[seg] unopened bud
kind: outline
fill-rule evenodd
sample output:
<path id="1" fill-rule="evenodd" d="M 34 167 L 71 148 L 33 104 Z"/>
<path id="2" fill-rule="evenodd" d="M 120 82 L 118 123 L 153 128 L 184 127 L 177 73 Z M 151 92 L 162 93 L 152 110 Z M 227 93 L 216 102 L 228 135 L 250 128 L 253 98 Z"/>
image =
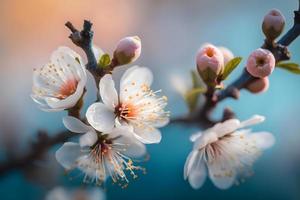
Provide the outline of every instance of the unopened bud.
<path id="1" fill-rule="evenodd" d="M 265 78 L 259 78 L 254 80 L 248 84 L 247 85 L 245 88 L 252 93 L 261 93 L 267 91 L 269 87 L 269 78 L 267 77 L 263 77 Z"/>
<path id="2" fill-rule="evenodd" d="M 206 44 L 199 50 L 196 56 L 196 58 L 197 68 L 200 75 L 204 82 L 209 85 L 213 85 L 216 84 L 216 80 L 218 76 L 222 73 L 224 66 L 224 60 L 222 52 L 216 47 L 214 45 L 210 44 Z"/>
<path id="3" fill-rule="evenodd" d="M 252 52 L 248 58 L 246 68 L 249 73 L 253 76 L 259 78 L 263 78 L 268 76 L 271 74 L 275 67 L 275 59 L 273 55 L 270 51 L 265 49 L 259 48 Z"/>
<path id="4" fill-rule="evenodd" d="M 120 40 L 115 51 L 114 52 L 114 58 L 116 61 L 118 65 L 123 65 L 128 64 L 135 61 L 140 55 L 141 53 L 141 41 L 139 37 L 137 36 L 133 36 L 135 37 L 126 37 Z"/>
<path id="5" fill-rule="evenodd" d="M 262 29 L 265 35 L 268 40 L 273 41 L 281 34 L 284 28 L 285 23 L 285 19 L 281 12 L 280 11 L 276 9 L 272 9 L 270 12 L 265 15 L 262 25 Z"/>

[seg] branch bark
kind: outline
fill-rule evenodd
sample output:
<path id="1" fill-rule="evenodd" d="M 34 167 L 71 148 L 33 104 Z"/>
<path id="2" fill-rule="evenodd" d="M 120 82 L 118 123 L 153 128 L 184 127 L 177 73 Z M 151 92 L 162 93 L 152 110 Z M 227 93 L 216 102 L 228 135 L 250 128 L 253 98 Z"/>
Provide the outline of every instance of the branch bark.
<path id="1" fill-rule="evenodd" d="M 0 178 L 12 171 L 23 169 L 42 157 L 45 152 L 55 145 L 67 141 L 70 137 L 74 136 L 74 133 L 71 134 L 67 131 L 62 131 L 50 137 L 46 131 L 39 131 L 37 135 L 37 140 L 31 144 L 31 148 L 29 152 L 19 157 L 13 158 L 0 162 Z M 245 85 L 249 81 L 254 78 L 248 73 L 244 71 L 239 78 L 226 88 L 226 89 L 219 93 L 211 92 L 206 95 L 207 100 L 203 108 L 193 116 L 182 117 L 174 119 L 170 122 L 185 123 L 196 123 L 204 127 L 208 127 L 216 123 L 210 119 L 210 115 L 219 102 L 227 98 L 239 98 L 239 92 Z M 94 55 L 92 47 L 93 43 L 92 40 L 93 38 L 92 23 L 86 20 L 84 20 L 83 30 L 79 31 L 69 21 L 65 25 L 69 28 L 72 33 L 69 37 L 73 43 L 83 49 L 87 57 L 88 61 L 86 67 L 94 76 L 99 83 L 100 78 L 113 70 L 116 65 L 112 64 L 108 69 L 108 71 L 97 67 L 97 61 Z M 300 34 L 300 5 L 299 8 L 295 13 L 294 25 L 278 42 L 275 46 L 273 45 L 264 44 L 264 47 L 272 51 L 278 61 L 290 58 L 286 47 L 292 43 Z M 234 116 L 234 113 L 228 109 L 225 108 L 222 121 Z M 74 110 L 69 110 L 69 115 L 79 118 L 79 113 L 81 107 L 78 107 Z"/>
<path id="2" fill-rule="evenodd" d="M 215 92 L 212 94 L 206 95 L 206 101 L 202 108 L 195 114 L 189 115 L 185 117 L 175 118 L 170 121 L 173 123 L 184 123 L 188 124 L 195 123 L 204 128 L 210 127 L 217 122 L 210 119 L 211 114 L 218 104 L 220 102 L 228 98 L 238 99 L 239 97 L 240 90 L 244 88 L 247 84 L 255 79 L 255 77 L 251 76 L 245 69 L 242 74 L 225 89 L 219 92 Z M 287 48 L 300 34 L 300 0 L 299 2 L 299 7 L 297 11 L 294 11 L 295 15 L 294 20 L 294 24 L 292 28 L 276 43 L 269 44 L 266 40 L 261 48 L 269 49 L 273 54 L 277 62 L 290 59 L 290 54 Z M 220 121 L 224 121 L 225 120 L 224 116 L 226 115 L 226 110 L 224 110 L 223 117 Z"/>

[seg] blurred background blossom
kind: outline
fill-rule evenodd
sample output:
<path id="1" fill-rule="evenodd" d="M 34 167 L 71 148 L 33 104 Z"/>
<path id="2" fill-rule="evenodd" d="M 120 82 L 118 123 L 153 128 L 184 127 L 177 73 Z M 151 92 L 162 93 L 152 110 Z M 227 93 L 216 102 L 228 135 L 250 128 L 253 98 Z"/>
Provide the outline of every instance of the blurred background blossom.
<path id="1" fill-rule="evenodd" d="M 9 156 L 20 156 L 27 148 L 30 140 L 34 138 L 38 129 L 46 129 L 51 134 L 63 129 L 61 118 L 66 113 L 49 113 L 41 112 L 30 98 L 32 83 L 32 70 L 47 62 L 52 51 L 63 44 L 83 55 L 81 50 L 74 46 L 68 38 L 69 32 L 63 25 L 68 20 L 79 28 L 85 18 L 91 20 L 94 25 L 94 43 L 108 53 L 112 53 L 118 41 L 125 36 L 138 35 L 142 41 L 142 54 L 137 63 L 151 68 L 155 75 L 154 88 L 162 88 L 169 97 L 169 107 L 174 117 L 188 111 L 181 97 L 175 91 L 170 80 L 173 73 L 188 76 L 189 70 L 195 68 L 195 53 L 204 42 L 211 42 L 219 46 L 225 46 L 232 50 L 235 55 L 244 57 L 243 65 L 250 52 L 259 47 L 264 39 L 261 29 L 262 18 L 272 8 L 279 8 L 286 17 L 288 29 L 292 24 L 293 12 L 298 6 L 297 0 L 267 0 L 263 1 L 217 0 L 190 0 L 186 1 L 176 0 L 85 0 L 41 0 L 0 0 L 0 58 L 1 62 L 0 73 L 0 89 L 1 93 L 0 110 L 0 160 L 5 159 Z M 187 128 L 180 125 L 170 125 L 163 129 L 163 138 L 161 144 L 149 146 L 150 160 L 146 163 L 147 175 L 141 175 L 124 190 L 109 183 L 106 185 L 107 199 L 180 199 L 184 198 L 189 199 L 299 199 L 300 175 L 300 144 L 299 106 L 300 96 L 299 88 L 300 77 L 278 69 L 270 76 L 270 89 L 265 93 L 258 96 L 242 91 L 240 101 L 229 100 L 223 101 L 214 114 L 215 118 L 219 116 L 225 106 L 231 106 L 241 120 L 246 119 L 254 114 L 266 115 L 266 123 L 255 128 L 255 130 L 266 130 L 274 133 L 277 140 L 275 147 L 265 153 L 255 166 L 255 175 L 242 184 L 225 191 L 218 190 L 208 181 L 202 189 L 195 191 L 183 179 L 183 165 L 192 145 L 188 140 L 188 136 L 195 131 L 196 127 Z M 14 171 L 1 177 L 0 186 L 1 199 L 19 199 L 25 196 L 29 199 L 43 199 L 46 193 L 57 185 L 68 187 L 77 187 L 81 185 L 81 178 L 71 178 L 63 175 L 63 170 L 59 166 L 51 167 L 57 164 L 53 158 L 55 147 L 45 157 L 42 163 L 35 163 L 38 168 L 36 173 Z M 299 50 L 300 38 L 290 46 L 293 61 L 300 62 Z M 243 70 L 240 66 L 227 81 L 233 80 Z M 94 97 L 88 93 L 87 102 L 92 102 Z M 56 178 L 50 180 L 50 175 Z M 91 83 L 89 88 L 94 89 Z"/>

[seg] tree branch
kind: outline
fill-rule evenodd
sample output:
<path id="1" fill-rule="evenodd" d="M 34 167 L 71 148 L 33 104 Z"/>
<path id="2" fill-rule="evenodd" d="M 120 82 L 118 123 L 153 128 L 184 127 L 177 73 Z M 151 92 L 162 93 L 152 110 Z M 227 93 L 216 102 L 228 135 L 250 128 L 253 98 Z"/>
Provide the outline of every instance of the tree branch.
<path id="1" fill-rule="evenodd" d="M 81 48 L 82 48 L 86 55 L 88 60 L 88 62 L 86 66 L 88 70 L 96 70 L 97 66 L 97 61 L 93 52 L 92 45 L 93 47 L 93 41 L 92 43 L 93 37 L 93 31 L 91 30 L 92 26 L 92 24 L 90 21 L 84 20 L 83 29 L 84 30 L 79 31 L 74 27 L 72 23 L 68 21 L 65 25 L 72 32 L 69 37 L 75 45 L 76 45 Z"/>
<path id="2" fill-rule="evenodd" d="M 240 90 L 244 88 L 248 83 L 252 81 L 257 78 L 251 76 L 245 69 L 242 74 L 225 89 L 219 92 L 214 93 L 209 95 L 206 94 L 206 101 L 202 108 L 203 109 L 198 110 L 197 114 L 187 115 L 189 116 L 183 117 L 175 118 L 171 120 L 171 123 L 184 123 L 188 124 L 195 123 L 205 128 L 209 127 L 216 123 L 210 119 L 211 114 L 218 104 L 220 102 L 228 98 L 238 99 L 239 97 Z M 262 46 L 264 48 L 270 50 L 273 54 L 277 62 L 290 59 L 290 54 L 287 48 L 287 46 L 291 44 L 300 34 L 300 0 L 299 2 L 299 7 L 297 11 L 294 11 L 295 15 L 294 20 L 294 24 L 292 28 L 276 43 L 269 44 L 266 40 Z M 227 115 L 226 114 L 226 110 L 224 110 L 223 116 Z M 224 120 L 224 116 L 223 118 L 220 122 Z"/>
<path id="3" fill-rule="evenodd" d="M 21 156 L 22 157 L 17 157 L 8 159 L 5 161 L 0 162 L 0 175 L 1 177 L 7 174 L 11 171 L 18 169 L 22 169 L 31 164 L 35 161 L 41 159 L 45 152 L 47 152 L 49 148 L 50 148 L 56 144 L 62 143 L 66 141 L 72 136 L 74 135 L 74 134 L 67 131 L 62 131 L 51 137 L 48 136 L 47 132 L 43 131 L 39 131 L 37 135 L 37 141 L 32 143 L 31 148 L 31 149 L 28 153 Z"/>
<path id="4" fill-rule="evenodd" d="M 44 131 L 39 131 L 37 135 L 37 141 L 32 143 L 30 151 L 20 157 L 11 158 L 4 161 L 0 162 L 0 177 L 14 170 L 23 169 L 42 157 L 44 153 L 48 151 L 53 146 L 64 142 L 74 135 L 74 133 L 71 134 L 67 131 L 62 131 L 51 137 Z M 219 102 L 229 97 L 238 99 L 239 95 L 239 91 L 244 87 L 246 83 L 255 78 L 245 71 L 244 71 L 239 78 L 230 85 L 224 90 L 218 93 L 212 92 L 206 94 L 207 101 L 204 106 L 199 112 L 192 116 L 182 117 L 174 119 L 171 122 L 199 124 L 205 127 L 212 126 L 215 122 L 210 119 L 210 115 Z M 69 21 L 65 24 L 70 30 L 72 32 L 69 37 L 74 44 L 82 48 L 88 58 L 87 68 L 94 75 L 95 79 L 99 81 L 104 74 L 109 73 L 116 66 L 109 66 L 110 71 L 105 71 L 97 67 L 97 61 L 93 52 L 92 47 L 93 32 L 92 29 L 92 23 L 85 20 L 82 31 L 78 31 Z M 295 12 L 294 26 L 274 45 L 272 44 L 265 44 L 262 46 L 274 52 L 277 62 L 289 58 L 289 54 L 286 47 L 292 43 L 300 34 L 300 5 L 299 10 Z M 234 113 L 228 109 L 225 109 L 223 115 L 223 120 L 233 117 Z M 79 116 L 79 111 L 77 107 L 77 110 L 70 110 L 68 114 L 75 116 Z"/>

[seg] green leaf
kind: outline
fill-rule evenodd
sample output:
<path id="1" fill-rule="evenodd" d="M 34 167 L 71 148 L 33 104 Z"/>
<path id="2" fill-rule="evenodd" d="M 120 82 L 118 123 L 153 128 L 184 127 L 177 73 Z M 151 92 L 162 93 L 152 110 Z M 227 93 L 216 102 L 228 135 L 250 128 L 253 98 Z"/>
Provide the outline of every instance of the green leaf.
<path id="1" fill-rule="evenodd" d="M 205 92 L 205 86 L 199 75 L 197 71 L 193 70 L 191 70 L 192 87 L 189 91 L 188 90 L 184 96 L 185 101 L 187 105 L 188 106 L 190 111 L 194 110 L 196 108 L 199 97 L 200 94 Z"/>
<path id="2" fill-rule="evenodd" d="M 300 74 L 300 68 L 299 64 L 291 62 L 278 62 L 276 66 L 280 68 L 284 69 L 292 73 L 296 74 Z"/>
<path id="3" fill-rule="evenodd" d="M 225 80 L 229 75 L 240 63 L 242 59 L 242 57 L 236 57 L 234 58 L 228 62 L 224 68 L 224 71 L 222 75 L 221 76 L 221 80 Z"/>
<path id="4" fill-rule="evenodd" d="M 99 67 L 104 68 L 108 66 L 111 62 L 111 60 L 109 54 L 103 54 L 100 59 L 98 65 Z"/>
<path id="5" fill-rule="evenodd" d="M 190 90 L 186 93 L 184 97 L 186 102 L 188 106 L 190 111 L 192 111 L 196 108 L 199 96 L 201 94 L 206 92 L 206 89 L 201 87 L 197 87 L 199 88 L 194 88 Z"/>

